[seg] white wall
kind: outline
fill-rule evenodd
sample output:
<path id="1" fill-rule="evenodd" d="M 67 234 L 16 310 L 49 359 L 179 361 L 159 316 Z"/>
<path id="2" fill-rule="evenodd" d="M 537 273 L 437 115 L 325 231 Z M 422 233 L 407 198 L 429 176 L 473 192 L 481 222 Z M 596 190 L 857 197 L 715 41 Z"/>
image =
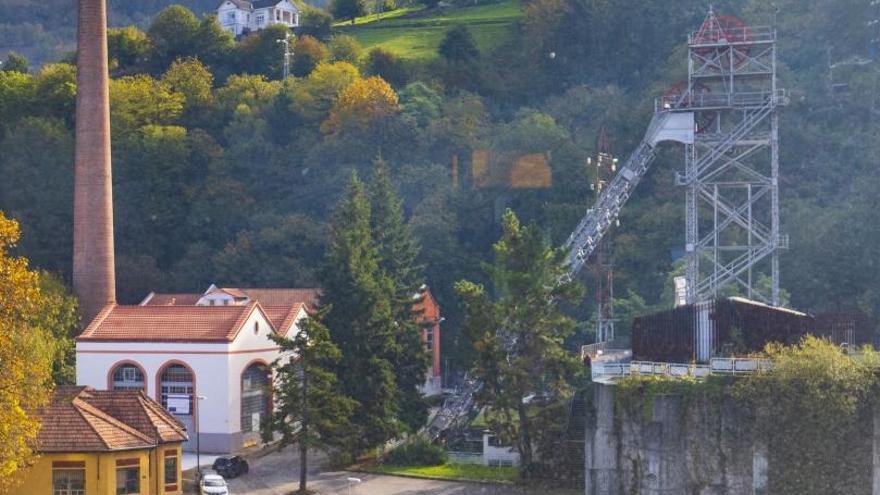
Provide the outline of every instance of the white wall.
<path id="1" fill-rule="evenodd" d="M 236 36 L 240 35 L 245 27 L 247 27 L 247 12 L 237 9 L 239 8 L 230 2 L 224 2 L 218 9 L 217 13 L 218 17 L 218 21 L 223 28 L 230 31 Z M 233 21 L 229 20 L 229 12 L 235 12 L 237 18 Z"/>
<path id="2" fill-rule="evenodd" d="M 191 367 L 195 375 L 195 394 L 205 396 L 205 400 L 200 401 L 198 418 L 200 431 L 204 433 L 234 433 L 240 431 L 240 406 L 241 374 L 248 365 L 256 360 L 271 364 L 279 355 L 277 346 L 266 337 L 272 328 L 260 312 L 254 311 L 248 319 L 234 342 L 226 343 L 77 342 L 77 384 L 90 386 L 99 389 L 107 389 L 109 374 L 116 364 L 125 361 L 134 362 L 144 369 L 147 394 L 160 402 L 157 386 L 159 370 L 172 361 L 182 362 Z M 259 321 L 259 334 L 254 335 L 253 324 Z"/>
<path id="3" fill-rule="evenodd" d="M 483 438 L 483 460 L 484 464 L 489 465 L 500 463 L 509 463 L 514 466 L 519 465 L 519 454 L 514 447 L 500 447 L 490 446 L 489 440 L 492 435 L 488 433 L 484 433 Z"/>

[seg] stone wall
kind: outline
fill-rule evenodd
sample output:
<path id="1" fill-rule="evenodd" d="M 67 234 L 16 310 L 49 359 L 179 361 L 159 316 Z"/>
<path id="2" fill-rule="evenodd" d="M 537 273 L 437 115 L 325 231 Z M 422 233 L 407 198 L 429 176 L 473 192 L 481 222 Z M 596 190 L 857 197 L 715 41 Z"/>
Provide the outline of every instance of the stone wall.
<path id="1" fill-rule="evenodd" d="M 587 423 L 585 443 L 585 495 L 767 495 L 768 473 L 772 473 L 767 446 L 753 433 L 751 413 L 730 398 L 720 399 L 697 395 L 685 398 L 680 395 L 656 395 L 641 404 L 622 405 L 615 398 L 616 386 L 595 384 L 594 407 L 595 419 Z M 874 425 L 866 425 L 868 433 L 866 442 L 873 445 L 873 487 L 865 486 L 864 493 L 880 495 L 880 412 L 874 416 Z"/>

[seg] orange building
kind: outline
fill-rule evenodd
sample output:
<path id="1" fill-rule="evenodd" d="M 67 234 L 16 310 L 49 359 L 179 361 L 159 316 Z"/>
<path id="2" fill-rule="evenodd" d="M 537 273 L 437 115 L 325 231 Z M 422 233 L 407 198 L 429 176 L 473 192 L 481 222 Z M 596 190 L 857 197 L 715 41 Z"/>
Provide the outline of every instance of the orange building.
<path id="1" fill-rule="evenodd" d="M 440 342 L 440 324 L 443 320 L 440 314 L 440 307 L 428 288 L 424 286 L 422 291 L 415 295 L 416 302 L 414 308 L 423 329 L 423 337 L 426 349 L 431 354 L 431 362 L 422 392 L 426 396 L 441 394 L 441 379 L 440 356 L 441 349 Z"/>
<path id="2" fill-rule="evenodd" d="M 39 412 L 42 426 L 37 439 L 39 457 L 35 464 L 20 473 L 21 483 L 10 494 L 18 495 L 173 495 L 182 493 L 181 444 L 188 439 L 184 427 L 160 406 L 141 391 L 123 390 L 101 391 L 79 386 L 66 386 L 57 388 L 51 402 Z"/>

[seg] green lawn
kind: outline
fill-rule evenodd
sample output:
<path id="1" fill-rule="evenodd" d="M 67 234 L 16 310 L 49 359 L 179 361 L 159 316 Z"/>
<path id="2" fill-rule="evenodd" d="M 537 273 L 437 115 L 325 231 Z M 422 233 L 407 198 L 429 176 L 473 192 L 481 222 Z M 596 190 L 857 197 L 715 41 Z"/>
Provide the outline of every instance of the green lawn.
<path id="1" fill-rule="evenodd" d="M 423 10 L 425 6 L 419 5 L 418 6 L 408 7 L 398 9 L 377 14 L 369 14 L 365 16 L 355 18 L 354 26 L 357 26 L 374 22 L 380 20 L 392 19 Z M 333 27 L 351 27 L 352 23 L 349 21 L 341 21 L 333 23 Z"/>
<path id="2" fill-rule="evenodd" d="M 379 21 L 360 18 L 361 22 L 355 25 L 338 24 L 336 30 L 354 37 L 366 48 L 380 46 L 404 58 L 425 59 L 436 56 L 437 49 L 447 30 L 453 26 L 463 24 L 469 28 L 475 39 L 480 50 L 484 52 L 502 43 L 515 32 L 515 24 L 523 15 L 521 0 L 504 0 L 502 2 L 462 8 L 449 8 L 429 14 L 417 11 L 400 12 L 401 9 L 386 13 L 387 17 Z"/>
<path id="3" fill-rule="evenodd" d="M 481 465 L 457 464 L 446 464 L 435 466 L 404 466 L 382 465 L 372 466 L 368 470 L 372 472 L 384 474 L 397 474 L 421 477 L 476 481 L 513 482 L 518 481 L 518 471 L 516 467 L 493 467 Z"/>

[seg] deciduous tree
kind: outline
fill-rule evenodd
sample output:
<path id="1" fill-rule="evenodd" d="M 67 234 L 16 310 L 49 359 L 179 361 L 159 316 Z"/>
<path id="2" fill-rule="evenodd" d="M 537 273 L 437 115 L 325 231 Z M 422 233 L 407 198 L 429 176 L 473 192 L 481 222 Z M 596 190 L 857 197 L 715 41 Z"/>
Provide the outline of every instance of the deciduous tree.
<path id="1" fill-rule="evenodd" d="M 176 58 L 191 56 L 196 54 L 196 42 L 200 23 L 197 17 L 188 9 L 179 5 L 171 5 L 159 12 L 153 20 L 147 32 L 151 41 L 152 49 L 150 55 L 150 64 L 155 74 L 162 73 Z"/>
<path id="2" fill-rule="evenodd" d="M 0 71 L 19 72 L 25 74 L 29 73 L 29 64 L 27 58 L 15 52 L 9 52 L 5 61 L 0 66 Z"/>
<path id="3" fill-rule="evenodd" d="M 329 117 L 321 126 L 321 130 L 326 133 L 335 133 L 350 127 L 365 130 L 372 124 L 399 111 L 398 97 L 388 83 L 382 79 L 376 76 L 356 80 L 343 91 L 334 105 Z"/>
<path id="4" fill-rule="evenodd" d="M 353 64 L 358 64 L 362 55 L 363 49 L 356 39 L 347 35 L 340 34 L 332 37 L 328 45 L 331 61 L 341 61 Z"/>
<path id="5" fill-rule="evenodd" d="M 366 10 L 362 0 L 333 0 L 330 10 L 334 18 L 340 20 L 350 20 L 352 25 L 355 23 L 355 18 L 365 14 Z"/>
<path id="6" fill-rule="evenodd" d="M 24 258 L 11 256 L 9 252 L 20 238 L 18 225 L 0 213 L 0 361 L 2 368 L 0 375 L 0 492 L 4 492 L 18 481 L 15 474 L 34 460 L 33 448 L 40 424 L 34 414 L 48 399 L 52 389 L 52 365 L 55 349 L 50 333 L 33 324 L 41 308 L 42 298 L 39 286 L 39 274 L 28 269 L 28 261 Z"/>
<path id="7" fill-rule="evenodd" d="M 291 73 L 295 76 L 300 77 L 304 77 L 310 74 L 320 63 L 328 58 L 328 50 L 326 46 L 315 38 L 308 35 L 297 37 L 293 51 L 293 56 L 291 62 Z"/>

